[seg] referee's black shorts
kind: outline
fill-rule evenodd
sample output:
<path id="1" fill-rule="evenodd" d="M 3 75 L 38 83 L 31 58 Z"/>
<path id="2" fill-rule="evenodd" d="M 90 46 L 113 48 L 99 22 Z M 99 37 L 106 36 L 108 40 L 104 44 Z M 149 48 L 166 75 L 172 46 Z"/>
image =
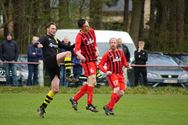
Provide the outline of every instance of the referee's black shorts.
<path id="1" fill-rule="evenodd" d="M 44 62 L 45 70 L 47 71 L 51 81 L 52 81 L 56 74 L 60 80 L 60 68 L 57 63 L 56 56 L 55 54 L 54 56 L 50 56 L 45 59 Z"/>

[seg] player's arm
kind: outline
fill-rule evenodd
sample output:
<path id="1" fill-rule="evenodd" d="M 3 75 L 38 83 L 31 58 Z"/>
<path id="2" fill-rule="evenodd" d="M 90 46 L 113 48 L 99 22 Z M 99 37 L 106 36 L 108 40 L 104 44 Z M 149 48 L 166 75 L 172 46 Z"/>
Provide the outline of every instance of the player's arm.
<path id="1" fill-rule="evenodd" d="M 77 58 L 81 60 L 81 62 L 85 62 L 86 59 L 85 58 L 81 53 L 80 47 L 81 45 L 81 36 L 79 35 L 77 35 L 75 45 L 75 54 L 79 57 Z"/>
<path id="2" fill-rule="evenodd" d="M 107 61 L 108 57 L 107 53 L 106 52 L 100 61 L 98 66 L 101 71 L 108 75 L 107 73 L 108 73 L 107 69 L 104 68 L 104 66 Z"/>

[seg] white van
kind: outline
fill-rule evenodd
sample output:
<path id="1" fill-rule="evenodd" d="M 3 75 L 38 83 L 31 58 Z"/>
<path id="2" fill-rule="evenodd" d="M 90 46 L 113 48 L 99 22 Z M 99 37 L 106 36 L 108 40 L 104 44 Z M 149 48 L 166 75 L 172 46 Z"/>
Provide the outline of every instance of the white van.
<path id="1" fill-rule="evenodd" d="M 116 38 L 122 38 L 124 44 L 125 43 L 129 49 L 131 56 L 130 61 L 131 59 L 131 63 L 133 61 L 134 57 L 134 52 L 136 49 L 136 48 L 130 36 L 127 32 L 118 31 L 106 30 L 95 30 L 96 37 L 96 41 L 98 45 L 100 56 L 101 57 L 103 56 L 105 52 L 109 49 L 109 39 L 113 37 Z M 62 41 L 65 36 L 67 36 L 68 37 L 70 42 L 73 43 L 75 43 L 75 39 L 77 34 L 79 31 L 79 29 L 59 29 L 61 30 L 57 30 L 56 35 L 57 38 Z"/>

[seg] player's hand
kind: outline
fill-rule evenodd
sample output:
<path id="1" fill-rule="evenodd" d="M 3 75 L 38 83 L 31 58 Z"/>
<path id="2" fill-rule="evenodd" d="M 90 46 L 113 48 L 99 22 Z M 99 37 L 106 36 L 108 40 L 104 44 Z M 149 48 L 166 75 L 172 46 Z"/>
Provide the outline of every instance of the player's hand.
<path id="1" fill-rule="evenodd" d="M 108 76 L 112 74 L 112 72 L 111 71 L 107 71 L 106 74 Z"/>

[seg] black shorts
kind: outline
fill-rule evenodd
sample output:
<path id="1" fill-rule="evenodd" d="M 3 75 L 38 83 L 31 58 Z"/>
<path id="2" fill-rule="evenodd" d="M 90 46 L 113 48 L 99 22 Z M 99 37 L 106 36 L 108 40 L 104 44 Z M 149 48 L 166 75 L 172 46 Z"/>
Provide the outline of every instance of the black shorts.
<path id="1" fill-rule="evenodd" d="M 47 71 L 51 81 L 52 81 L 56 74 L 60 80 L 60 68 L 57 63 L 56 56 L 56 55 L 53 56 L 47 57 L 44 61 L 45 70 Z"/>

